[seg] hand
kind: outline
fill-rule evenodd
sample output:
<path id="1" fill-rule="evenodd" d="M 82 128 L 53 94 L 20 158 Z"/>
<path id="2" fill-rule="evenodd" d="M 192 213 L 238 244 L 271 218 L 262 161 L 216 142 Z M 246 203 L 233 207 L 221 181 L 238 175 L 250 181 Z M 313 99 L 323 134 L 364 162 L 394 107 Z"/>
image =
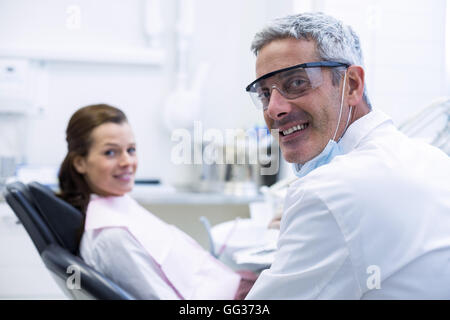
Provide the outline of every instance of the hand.
<path id="1" fill-rule="evenodd" d="M 282 208 L 279 208 L 270 222 L 269 221 L 268 228 L 271 229 L 280 229 L 280 225 L 283 211 Z"/>

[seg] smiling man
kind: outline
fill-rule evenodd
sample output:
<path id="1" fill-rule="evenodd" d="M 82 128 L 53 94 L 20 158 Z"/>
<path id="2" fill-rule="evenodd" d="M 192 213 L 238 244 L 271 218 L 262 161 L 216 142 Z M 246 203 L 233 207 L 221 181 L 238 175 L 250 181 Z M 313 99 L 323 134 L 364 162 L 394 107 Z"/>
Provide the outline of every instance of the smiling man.
<path id="1" fill-rule="evenodd" d="M 352 29 L 334 18 L 320 13 L 305 13 L 275 20 L 255 36 L 252 49 L 256 56 L 256 80 L 249 84 L 246 89 L 256 106 L 262 110 L 268 127 L 279 131 L 279 142 L 284 158 L 291 163 L 298 178 L 289 188 L 281 222 L 277 253 L 273 265 L 261 274 L 247 298 L 252 299 L 450 299 L 450 187 L 450 160 L 446 154 L 434 147 L 410 139 L 397 130 L 388 116 L 372 108 L 367 95 L 362 55 L 359 39 Z"/>

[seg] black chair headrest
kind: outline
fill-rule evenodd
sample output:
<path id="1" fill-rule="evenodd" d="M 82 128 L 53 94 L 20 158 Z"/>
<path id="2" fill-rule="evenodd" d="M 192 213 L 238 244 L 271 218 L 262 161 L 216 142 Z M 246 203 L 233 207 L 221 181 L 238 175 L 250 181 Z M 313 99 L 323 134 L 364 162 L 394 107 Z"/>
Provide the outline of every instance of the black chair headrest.
<path id="1" fill-rule="evenodd" d="M 51 230 L 60 243 L 62 247 L 75 254 L 77 253 L 79 243 L 79 237 L 82 231 L 83 217 L 82 213 L 66 202 L 55 195 L 52 190 L 36 182 L 31 182 L 28 186 L 29 189 L 41 214 Z"/>
<path id="2" fill-rule="evenodd" d="M 58 242 L 53 233 L 50 229 L 47 223 L 43 218 L 27 186 L 20 182 L 14 182 L 7 185 L 4 192 L 5 199 L 16 215 L 19 219 L 30 236 L 39 253 L 40 253 L 51 243 Z"/>

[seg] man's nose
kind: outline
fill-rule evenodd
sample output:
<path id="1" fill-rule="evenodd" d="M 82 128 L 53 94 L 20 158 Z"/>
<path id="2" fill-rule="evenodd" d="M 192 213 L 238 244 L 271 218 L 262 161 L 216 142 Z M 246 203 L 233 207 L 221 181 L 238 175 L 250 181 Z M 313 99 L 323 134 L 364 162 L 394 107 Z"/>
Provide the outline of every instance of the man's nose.
<path id="1" fill-rule="evenodd" d="M 292 108 L 291 104 L 288 101 L 280 92 L 278 88 L 274 86 L 275 87 L 272 87 L 270 99 L 266 111 L 271 118 L 275 120 L 280 120 L 290 112 Z"/>

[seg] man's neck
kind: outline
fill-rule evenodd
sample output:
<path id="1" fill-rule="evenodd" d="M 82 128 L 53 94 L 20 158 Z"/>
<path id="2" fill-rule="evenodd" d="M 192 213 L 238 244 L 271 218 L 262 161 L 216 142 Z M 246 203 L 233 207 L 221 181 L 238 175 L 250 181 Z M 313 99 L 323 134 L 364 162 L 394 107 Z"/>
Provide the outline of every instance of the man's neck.
<path id="1" fill-rule="evenodd" d="M 349 125 L 360 118 L 366 115 L 370 112 L 370 108 L 369 107 L 365 102 L 361 102 L 361 103 L 357 105 L 354 107 L 354 111 L 349 122 Z"/>

